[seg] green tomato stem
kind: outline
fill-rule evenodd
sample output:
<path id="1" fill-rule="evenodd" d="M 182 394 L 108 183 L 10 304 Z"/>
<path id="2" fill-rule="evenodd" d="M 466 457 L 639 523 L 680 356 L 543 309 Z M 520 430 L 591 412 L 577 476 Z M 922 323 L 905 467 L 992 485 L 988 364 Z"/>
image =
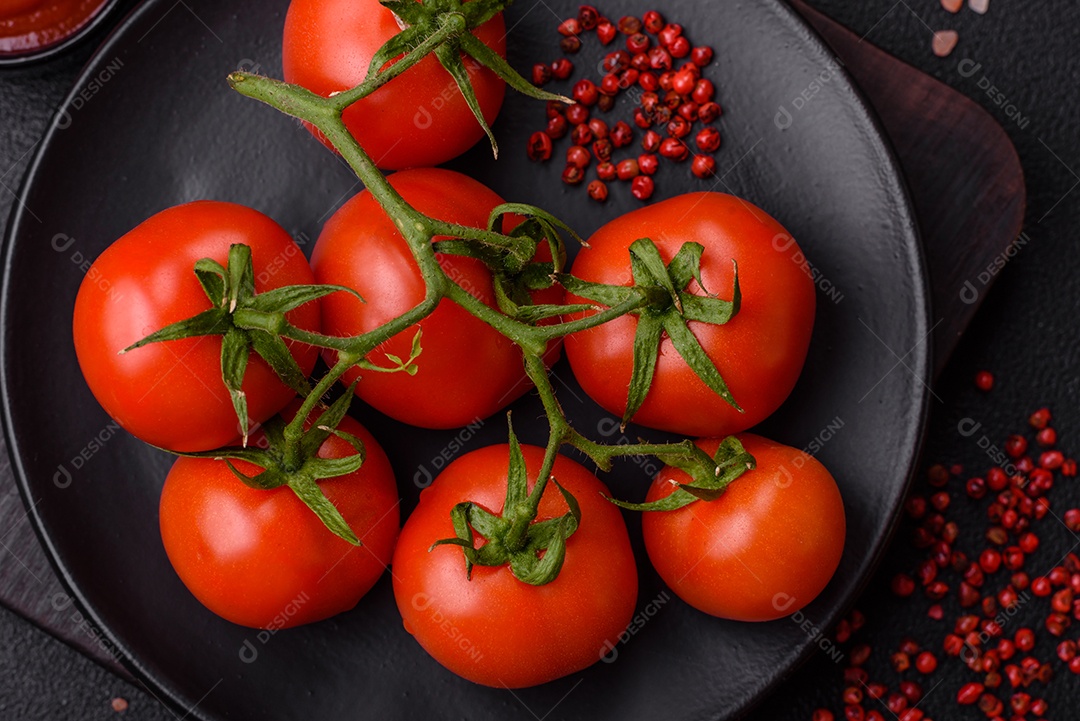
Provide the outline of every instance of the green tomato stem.
<path id="1" fill-rule="evenodd" d="M 475 297 L 447 276 L 439 264 L 431 241 L 439 236 L 464 237 L 495 246 L 506 245 L 506 236 L 490 231 L 440 221 L 420 213 L 403 199 L 348 130 L 341 117 L 342 110 L 372 92 L 419 61 L 429 47 L 462 31 L 455 23 L 450 23 L 393 65 L 353 89 L 326 99 L 293 85 L 255 75 L 234 72 L 229 82 L 241 93 L 314 125 L 336 148 L 403 235 L 427 286 L 426 300 L 403 315 L 363 335 L 347 338 L 334 337 L 303 330 L 279 318 L 259 317 L 256 312 L 243 311 L 237 314 L 238 326 L 276 331 L 286 338 L 337 351 L 356 362 L 381 343 L 431 314 L 443 298 L 449 299 L 514 342 L 522 349 L 526 370 L 543 402 L 551 433 L 545 459 L 545 473 L 550 473 L 558 447 L 569 444 L 585 453 L 602 468 L 610 468 L 613 457 L 682 451 L 685 444 L 642 444 L 610 446 L 594 442 L 572 428 L 557 400 L 542 357 L 550 340 L 596 327 L 658 301 L 643 289 L 621 303 L 576 320 L 536 327 L 509 317 Z M 338 363 L 311 395 L 317 399 L 347 370 Z M 299 417 L 292 423 L 303 425 Z"/>
<path id="2" fill-rule="evenodd" d="M 568 321 L 534 328 L 538 335 L 548 340 L 561 337 L 600 326 L 612 320 L 649 305 L 652 301 L 647 294 L 643 293 L 638 297 L 631 298 L 619 304 L 573 321 Z"/>
<path id="3" fill-rule="evenodd" d="M 548 448 L 542 473 L 550 475 L 551 467 L 548 463 L 549 455 L 553 465 L 555 452 L 564 445 L 569 445 L 584 453 L 603 470 L 610 470 L 613 460 L 618 457 L 649 455 L 690 454 L 695 452 L 693 441 L 685 440 L 680 442 L 661 444 L 640 443 L 607 445 L 593 441 L 574 429 L 567 419 L 565 413 L 557 399 L 547 368 L 539 355 L 524 352 L 526 373 L 534 384 L 541 399 L 550 427 Z"/>
<path id="4" fill-rule="evenodd" d="M 300 453 L 300 442 L 303 436 L 305 420 L 310 416 L 316 405 L 329 391 L 333 385 L 345 372 L 359 361 L 360 356 L 345 352 L 341 352 L 337 362 L 308 395 L 294 417 L 286 426 L 283 432 L 285 440 L 285 455 L 284 464 L 287 469 L 294 470 L 300 467 L 304 460 Z"/>
<path id="5" fill-rule="evenodd" d="M 237 72 L 229 76 L 229 84 L 240 93 L 267 104 L 316 128 L 347 162 L 402 235 L 426 285 L 425 300 L 402 315 L 373 330 L 354 337 L 335 337 L 296 328 L 282 315 L 245 309 L 236 311 L 233 321 L 237 327 L 274 333 L 285 338 L 338 352 L 338 360 L 308 396 L 297 413 L 284 429 L 286 464 L 299 464 L 304 422 L 332 385 L 382 343 L 428 317 L 445 297 L 514 342 L 522 351 L 525 369 L 542 401 L 550 432 L 535 490 L 540 491 L 525 503 L 536 506 L 551 476 L 559 450 L 567 444 L 585 453 L 602 469 L 609 470 L 615 457 L 633 455 L 667 455 L 679 462 L 696 451 L 693 443 L 606 445 L 592 441 L 573 428 L 559 402 L 543 358 L 551 341 L 596 327 L 627 314 L 670 301 L 670 296 L 656 297 L 664 289 L 659 286 L 626 288 L 624 298 L 597 305 L 597 312 L 575 320 L 535 326 L 506 315 L 470 294 L 441 268 L 433 243 L 438 238 L 464 239 L 509 254 L 519 251 L 514 238 L 493 230 L 463 226 L 434 219 L 416 210 L 398 193 L 348 129 L 343 119 L 344 110 L 410 69 L 433 52 L 469 32 L 469 22 L 460 11 L 445 12 L 438 27 L 390 66 L 381 68 L 361 84 L 325 99 L 303 88 L 261 76 Z M 528 519 L 511 528 L 506 538 L 508 546 L 521 545 L 527 539 L 529 527 L 536 515 L 534 506 L 531 513 L 513 511 L 513 516 Z M 537 210 L 549 230 L 555 233 L 562 223 Z M 713 470 L 695 458 L 702 475 Z M 515 262 L 528 263 L 532 258 L 514 258 Z"/>
<path id="6" fill-rule="evenodd" d="M 476 241 L 493 248 L 507 249 L 510 240 L 508 236 L 489 230 L 439 221 L 435 221 L 431 226 L 431 230 L 438 235 L 453 238 L 461 238 Z M 528 262 L 532 258 L 519 258 L 524 262 Z"/>
<path id="7" fill-rule="evenodd" d="M 382 69 L 374 76 L 367 81 L 349 90 L 333 95 L 330 99 L 332 105 L 339 113 L 356 102 L 365 97 L 414 66 L 446 41 L 467 32 L 467 24 L 463 15 L 456 13 L 445 16 L 441 27 L 394 64 Z"/>
<path id="8" fill-rule="evenodd" d="M 526 352 L 541 355 L 546 351 L 547 342 L 539 332 L 539 328 L 520 322 L 509 317 L 475 297 L 455 282 L 450 279 L 445 287 L 445 296 L 477 318 L 512 340 Z"/>

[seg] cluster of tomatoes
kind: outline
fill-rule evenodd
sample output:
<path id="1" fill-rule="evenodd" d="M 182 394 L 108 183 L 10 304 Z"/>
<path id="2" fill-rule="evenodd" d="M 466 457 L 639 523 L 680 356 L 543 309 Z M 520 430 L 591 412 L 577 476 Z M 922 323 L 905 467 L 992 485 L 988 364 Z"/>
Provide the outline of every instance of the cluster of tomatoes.
<path id="1" fill-rule="evenodd" d="M 565 521 L 565 559 L 552 580 L 527 584 L 510 564 L 465 566 L 458 525 L 463 504 L 482 510 L 495 530 L 513 535 L 502 517 L 517 518 L 525 499 L 509 503 L 508 485 L 522 463 L 532 490 L 546 451 L 512 443 L 475 450 L 453 461 L 421 495 L 419 504 L 401 529 L 396 485 L 389 461 L 373 435 L 346 415 L 334 430 L 324 427 L 319 407 L 304 419 L 308 460 L 216 452 L 227 445 L 273 450 L 281 443 L 282 426 L 309 407 L 281 377 L 281 363 L 264 361 L 265 342 L 231 324 L 230 315 L 288 296 L 282 289 L 329 285 L 345 289 L 284 306 L 286 321 L 301 332 L 344 338 L 372 331 L 422 303 L 426 285 L 395 220 L 367 189 L 344 204 L 324 226 L 309 262 L 283 228 L 256 210 L 225 202 L 197 201 L 163 210 L 124 235 L 98 257 L 88 277 L 107 277 L 113 293 L 87 281 L 79 290 L 74 311 L 74 342 L 85 380 L 104 409 L 135 437 L 180 454 L 161 491 L 160 522 L 165 551 L 184 584 L 210 610 L 240 625 L 277 628 L 313 622 L 352 608 L 389 567 L 404 626 L 435 659 L 463 677 L 492 686 L 523 687 L 558 678 L 593 664 L 629 624 L 636 604 L 637 570 L 623 515 L 593 471 L 560 454 L 539 496 L 531 526 L 538 537 Z M 772 242 L 786 231 L 765 213 L 727 194 L 697 193 L 664 201 L 615 219 L 597 232 L 575 260 L 571 275 L 584 282 L 628 287 L 632 282 L 630 245 L 650 237 L 666 264 L 690 241 L 702 244 L 700 268 L 677 292 L 709 299 L 707 290 L 736 287 L 742 307 L 724 326 L 686 321 L 701 348 L 722 375 L 739 408 L 715 394 L 664 336 L 659 343 L 652 383 L 633 420 L 650 427 L 699 437 L 698 446 L 711 456 L 733 432 L 756 463 L 718 497 L 643 516 L 647 554 L 661 576 L 687 603 L 716 616 L 745 620 L 775 619 L 805 605 L 823 589 L 838 564 L 844 541 L 844 508 L 834 480 L 816 460 L 795 449 L 743 432 L 776 410 L 795 384 L 807 352 L 814 315 L 814 286 L 793 257 L 797 246 Z M 450 428 L 491 416 L 530 388 L 516 344 L 445 298 L 429 316 L 382 343 L 340 381 L 385 415 L 422 428 Z M 392 12 L 374 0 L 293 0 L 285 28 L 285 77 L 324 95 L 362 82 L 371 56 L 400 28 Z M 344 120 L 382 168 L 436 164 L 480 139 L 463 98 L 446 100 L 434 118 L 439 144 L 386 145 L 403 107 L 442 89 L 447 76 L 430 57 L 345 112 Z M 640 315 L 630 314 L 550 343 L 542 361 L 550 367 L 563 349 L 582 388 L 610 413 L 625 414 Z M 473 179 L 451 171 L 424 166 L 391 174 L 388 182 L 408 204 L 431 219 L 484 229 L 500 197 Z M 362 444 L 364 464 L 344 474 L 319 476 L 318 488 L 359 540 L 359 547 L 337 536 L 305 505 L 301 483 L 259 487 L 259 457 L 280 461 L 282 473 L 328 467 L 354 456 Z M 492 271 L 475 257 L 438 254 L 445 275 L 489 307 L 497 308 Z M 682 469 L 665 467 L 656 478 L 645 501 L 659 501 L 692 481 Z M 251 342 L 241 388 L 226 388 L 228 345 Z M 282 345 L 304 376 L 311 376 L 320 350 L 293 337 Z M 163 327 L 194 328 L 201 321 L 206 333 L 132 347 Z M 585 302 L 557 285 L 534 292 L 534 303 L 575 305 Z M 475 32 L 500 54 L 504 25 L 499 13 Z M 496 112 L 503 92 L 477 70 L 474 81 Z M 250 270 L 234 269 L 232 254 L 239 245 L 250 248 Z M 500 552 L 484 534 L 464 555 Z M 252 426 L 237 425 L 240 401 Z M 553 553 L 552 531 L 538 553 Z"/>

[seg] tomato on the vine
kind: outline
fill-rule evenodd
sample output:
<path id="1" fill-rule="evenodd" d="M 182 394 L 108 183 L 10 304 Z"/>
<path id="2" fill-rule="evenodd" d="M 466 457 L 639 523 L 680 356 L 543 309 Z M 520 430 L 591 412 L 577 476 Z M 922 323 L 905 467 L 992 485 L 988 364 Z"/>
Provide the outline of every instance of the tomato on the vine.
<path id="1" fill-rule="evenodd" d="M 670 262 L 685 242 L 696 242 L 704 246 L 700 272 L 706 291 L 728 300 L 734 280 L 733 260 L 737 262 L 742 298 L 740 311 L 724 326 L 691 321 L 688 326 L 725 381 L 735 401 L 745 410 L 740 412 L 703 383 L 665 335 L 660 346 L 653 383 L 633 421 L 646 426 L 692 436 L 726 436 L 758 424 L 777 409 L 792 391 L 807 354 L 814 320 L 815 286 L 798 246 L 783 227 L 763 211 L 734 196 L 712 192 L 686 194 L 625 214 L 598 229 L 578 255 L 571 270 L 581 280 L 624 286 L 632 285 L 629 246 L 642 237 L 654 241 L 665 263 Z M 637 315 L 626 315 L 597 327 L 567 336 L 565 351 L 575 376 L 587 394 L 608 411 L 621 415 L 627 406 L 627 391 L 632 373 Z M 688 287 L 695 294 L 705 294 L 693 279 Z M 584 302 L 568 293 L 567 303 Z"/>
<path id="2" fill-rule="evenodd" d="M 454 428 L 487 417 L 525 393 L 531 387 L 523 367 L 522 354 L 511 340 L 446 298 L 432 314 L 417 324 L 422 330 L 422 352 L 416 364 L 417 374 L 368 372 L 352 369 L 341 378 L 347 384 L 360 377 L 356 393 L 366 402 L 387 415 L 415 426 L 430 428 Z M 354 288 L 365 301 L 343 292 L 322 298 L 324 333 L 350 337 L 375 329 L 420 304 L 425 297 L 426 285 L 403 237 L 370 192 L 365 190 L 344 204 L 326 224 L 313 251 L 312 264 L 317 282 Z M 447 170 L 428 168 L 398 172 L 388 177 L 391 185 L 418 211 L 440 220 L 475 227 L 486 227 L 490 210 L 504 202 L 493 191 L 467 176 Z M 439 254 L 439 263 L 453 281 L 490 306 L 496 303 L 491 272 L 479 259 Z M 407 359 L 416 330 L 415 325 L 383 343 L 367 359 L 382 366 L 394 365 L 387 354 Z M 534 293 L 536 302 L 551 303 L 559 301 L 562 292 L 556 287 Z M 546 361 L 555 361 L 561 344 L 552 342 Z M 550 258 L 547 246 L 542 244 L 537 253 Z"/>
<path id="3" fill-rule="evenodd" d="M 195 337 L 151 344 L 120 354 L 122 350 L 164 327 L 210 309 L 212 305 L 194 273 L 195 262 L 208 257 L 225 265 L 232 244 L 247 244 L 251 249 L 256 293 L 288 285 L 313 284 L 313 274 L 299 247 L 282 227 L 261 212 L 240 205 L 214 201 L 198 201 L 169 208 L 154 215 L 114 242 L 94 261 L 80 287 L 74 307 L 73 336 L 79 364 L 90 389 L 104 409 L 133 435 L 155 446 L 186 452 L 214 449 L 228 444 L 243 435 L 221 370 L 222 336 Z M 243 381 L 251 424 L 273 417 L 297 394 L 281 382 L 267 363 L 252 353 Z M 317 300 L 289 312 L 289 321 L 308 331 L 320 331 L 320 313 Z M 290 351 L 304 373 L 310 374 L 318 355 L 314 347 L 289 342 Z"/>
<path id="4" fill-rule="evenodd" d="M 756 467 L 733 480 L 720 497 L 711 501 L 698 500 L 674 511 L 644 511 L 642 522 L 646 549 L 654 568 L 674 592 L 691 606 L 715 616 L 742 621 L 764 621 L 779 618 L 798 611 L 820 594 L 836 571 L 843 551 L 846 529 L 844 505 L 834 478 L 818 460 L 799 450 L 749 433 L 736 436 L 756 461 Z M 680 484 L 693 482 L 688 473 L 667 466 L 654 478 L 645 502 L 654 502 L 672 494 Z M 720 439 L 697 440 L 697 445 L 709 454 L 716 453 Z"/>
<path id="5" fill-rule="evenodd" d="M 449 73 L 430 55 L 386 85 L 344 110 L 343 118 L 349 130 L 380 168 L 390 169 L 437 165 L 459 156 L 485 135 Z M 292 0 L 286 18 L 283 47 L 284 79 L 325 97 L 361 84 L 376 52 L 403 29 L 394 13 L 376 0 Z M 484 117 L 489 125 L 497 116 L 505 94 L 505 82 L 493 72 L 467 57 L 463 59 Z M 501 56 L 506 54 L 506 28 L 501 12 L 473 31 L 477 38 Z"/>
<path id="6" fill-rule="evenodd" d="M 595 664 L 625 629 L 634 612 L 637 592 L 636 565 L 621 512 L 604 498 L 609 491 L 590 471 L 566 457 L 558 456 L 551 474 L 580 504 L 580 524 L 566 542 L 564 563 L 556 578 L 545 585 L 530 585 L 516 578 L 509 566 L 473 566 L 469 580 L 460 546 L 431 544 L 456 535 L 450 512 L 459 502 L 470 501 L 496 514 L 503 511 L 507 489 L 510 446 L 498 445 L 476 450 L 452 462 L 421 495 L 419 504 L 404 526 L 393 561 L 395 596 L 405 627 L 434 659 L 460 676 L 487 686 L 517 688 L 541 684 Z M 564 516 L 569 507 L 554 484 L 548 483 L 541 497 L 537 522 Z M 522 445 L 530 492 L 543 461 L 544 449 Z"/>
<path id="7" fill-rule="evenodd" d="M 337 428 L 362 440 L 366 457 L 359 471 L 317 482 L 328 499 L 334 504 L 363 545 L 357 548 L 337 536 L 286 486 L 265 490 L 248 487 L 232 473 L 223 459 L 181 457 L 175 462 L 165 482 L 160 503 L 160 528 L 165 549 L 173 568 L 192 594 L 213 612 L 234 623 L 257 628 L 286 628 L 320 620 L 351 609 L 371 589 L 391 560 L 400 525 L 397 490 L 391 465 L 384 451 L 367 430 L 349 416 L 344 418 Z M 332 434 L 319 449 L 318 458 L 344 458 L 357 452 L 348 442 Z M 235 469 L 251 477 L 261 470 L 249 462 L 234 460 Z M 291 418 L 300 406 L 294 401 L 285 417 Z M 262 438 L 257 432 L 251 442 L 257 446 Z"/>

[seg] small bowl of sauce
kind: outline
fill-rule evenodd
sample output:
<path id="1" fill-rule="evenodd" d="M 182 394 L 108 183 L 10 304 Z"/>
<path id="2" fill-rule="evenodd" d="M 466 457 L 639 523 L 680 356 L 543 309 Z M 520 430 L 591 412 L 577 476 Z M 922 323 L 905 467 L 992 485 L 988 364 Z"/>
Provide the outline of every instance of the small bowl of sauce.
<path id="1" fill-rule="evenodd" d="M 24 64 L 56 55 L 72 45 L 103 21 L 113 7 L 119 4 L 119 0 L 0 0 L 0 66 Z"/>

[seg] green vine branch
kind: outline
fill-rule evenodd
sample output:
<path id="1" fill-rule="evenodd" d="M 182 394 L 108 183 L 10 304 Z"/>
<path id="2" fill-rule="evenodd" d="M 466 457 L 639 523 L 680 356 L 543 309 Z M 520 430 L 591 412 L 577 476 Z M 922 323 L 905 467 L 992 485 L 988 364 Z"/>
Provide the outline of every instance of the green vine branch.
<path id="1" fill-rule="evenodd" d="M 511 87 L 534 98 L 573 101 L 536 89 L 471 32 L 509 5 L 509 0 L 382 0 L 406 28 L 375 54 L 363 83 L 325 98 L 293 84 L 238 71 L 227 77 L 232 89 L 315 127 L 339 153 L 401 232 L 427 289 L 423 302 L 379 327 L 355 337 L 337 337 L 305 330 L 290 323 L 285 313 L 300 304 L 343 289 L 329 286 L 301 287 L 255 295 L 248 250 L 246 275 L 241 250 L 226 269 L 207 259 L 195 267 L 214 309 L 146 338 L 137 345 L 199 334 L 223 334 L 222 371 L 239 416 L 246 421 L 246 404 L 239 389 L 250 348 L 262 355 L 305 400 L 289 422 L 275 420 L 264 425 L 272 450 L 228 449 L 196 455 L 250 461 L 266 469 L 256 477 L 236 475 L 253 487 L 290 486 L 333 532 L 353 543 L 360 543 L 314 481 L 357 470 L 364 456 L 361 441 L 334 429 L 346 411 L 353 391 L 329 407 L 313 429 L 304 426 L 331 387 L 355 366 L 374 371 L 414 373 L 422 342 L 417 331 L 410 359 L 389 358 L 396 366 L 378 367 L 366 358 L 380 344 L 420 323 L 447 298 L 509 339 L 522 351 L 525 371 L 540 396 L 550 431 L 533 495 L 525 494 L 524 462 L 511 428 L 511 476 L 504 515 L 498 518 L 472 504 L 460 504 L 452 514 L 457 537 L 438 542 L 462 546 L 469 572 L 473 565 L 510 564 L 518 578 L 529 583 L 544 584 L 557 577 L 567 541 L 581 518 L 575 499 L 559 486 L 571 511 L 559 519 L 536 522 L 536 508 L 560 450 L 567 445 L 587 455 L 601 470 L 609 470 L 617 457 L 649 455 L 687 472 L 693 480 L 676 491 L 664 508 L 621 504 L 643 510 L 665 510 L 697 500 L 714 498 L 754 462 L 733 437 L 712 457 L 689 440 L 676 443 L 609 445 L 595 442 L 573 428 L 558 400 L 543 358 L 551 341 L 598 326 L 631 313 L 638 317 L 634 370 L 623 426 L 629 421 L 649 390 L 663 334 L 707 385 L 741 411 L 718 372 L 693 335 L 690 323 L 727 323 L 739 312 L 740 296 L 737 267 L 731 301 L 687 291 L 692 280 L 702 287 L 700 267 L 702 246 L 689 242 L 666 264 L 652 240 L 638 239 L 631 247 L 632 286 L 590 284 L 563 272 L 566 255 L 563 234 L 585 245 L 573 230 L 549 213 L 533 206 L 509 202 L 493 210 L 487 228 L 466 227 L 429 217 L 410 205 L 394 188 L 344 124 L 343 112 L 432 54 L 445 67 L 495 146 L 461 59 L 463 53 L 503 78 Z M 492 270 L 499 307 L 488 306 L 448 276 L 438 261 L 440 253 L 464 255 L 482 260 Z M 285 339 L 337 352 L 337 361 L 314 387 L 286 360 Z M 355 445 L 357 456 L 330 462 L 316 457 L 318 446 L 333 432 Z M 558 284 L 583 301 L 563 305 L 532 305 L 529 292 Z M 475 549 L 472 530 L 502 539 Z M 525 218 L 507 232 L 503 222 L 511 214 Z M 537 260 L 539 247 L 547 244 L 551 258 Z"/>

